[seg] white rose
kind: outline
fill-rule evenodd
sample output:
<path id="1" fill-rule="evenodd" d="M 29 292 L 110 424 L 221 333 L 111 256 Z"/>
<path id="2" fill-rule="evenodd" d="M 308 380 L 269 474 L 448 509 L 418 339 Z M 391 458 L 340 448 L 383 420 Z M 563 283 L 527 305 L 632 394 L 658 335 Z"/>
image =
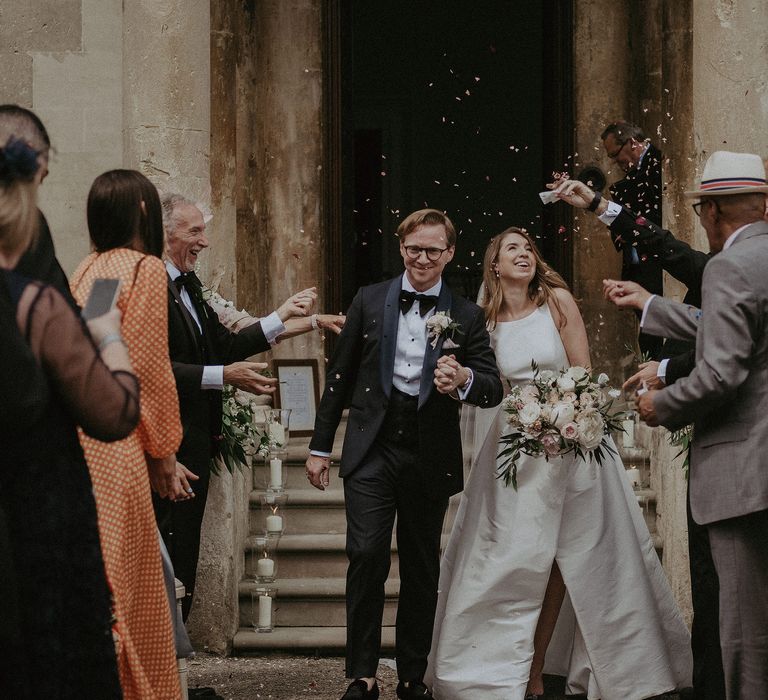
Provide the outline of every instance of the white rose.
<path id="1" fill-rule="evenodd" d="M 586 369 L 580 366 L 572 366 L 567 370 L 566 375 L 575 381 L 574 382 L 578 383 L 582 382 L 590 376 Z"/>
<path id="2" fill-rule="evenodd" d="M 441 313 L 437 313 L 429 319 L 429 324 L 430 328 L 437 329 L 440 334 L 450 325 L 450 320 L 447 315 Z"/>
<path id="3" fill-rule="evenodd" d="M 540 381 L 546 384 L 552 384 L 556 377 L 555 371 L 550 370 L 542 370 L 539 375 L 539 381 Z"/>
<path id="4" fill-rule="evenodd" d="M 236 389 L 234 397 L 237 403 L 241 406 L 248 406 L 250 403 L 250 396 L 246 393 L 238 389 Z"/>
<path id="5" fill-rule="evenodd" d="M 567 374 L 564 374 L 557 379 L 557 386 L 560 390 L 565 392 L 574 390 L 576 386 L 574 379 Z"/>
<path id="6" fill-rule="evenodd" d="M 592 392 L 585 391 L 580 394 L 579 399 L 579 405 L 583 408 L 589 408 L 594 406 L 597 402 L 597 398 Z"/>
<path id="7" fill-rule="evenodd" d="M 520 397 L 525 404 L 531 401 L 538 401 L 539 394 L 537 388 L 533 385 L 526 385 L 520 393 Z"/>
<path id="8" fill-rule="evenodd" d="M 621 395 L 621 391 L 619 389 L 613 388 L 608 391 L 608 395 L 613 399 L 617 398 Z"/>
<path id="9" fill-rule="evenodd" d="M 587 409 L 582 412 L 577 421 L 579 432 L 579 442 L 582 447 L 587 450 L 592 450 L 598 447 L 603 438 L 605 425 L 603 418 L 599 411 L 595 409 Z"/>
<path id="10" fill-rule="evenodd" d="M 556 426 L 559 429 L 569 422 L 573 421 L 575 413 L 574 405 L 572 403 L 564 402 L 559 402 L 552 407 L 551 411 L 550 422 Z"/>
<path id="11" fill-rule="evenodd" d="M 518 416 L 521 423 L 526 426 L 530 426 L 538 420 L 541 413 L 540 407 L 538 403 L 532 402 L 524 405 L 519 411 Z"/>
<path id="12" fill-rule="evenodd" d="M 609 378 L 607 374 L 603 373 L 601 373 L 597 378 L 597 382 L 600 386 L 604 386 L 609 382 Z"/>
<path id="13" fill-rule="evenodd" d="M 577 396 L 575 392 L 571 391 L 565 391 L 562 396 L 562 401 L 576 404 Z"/>

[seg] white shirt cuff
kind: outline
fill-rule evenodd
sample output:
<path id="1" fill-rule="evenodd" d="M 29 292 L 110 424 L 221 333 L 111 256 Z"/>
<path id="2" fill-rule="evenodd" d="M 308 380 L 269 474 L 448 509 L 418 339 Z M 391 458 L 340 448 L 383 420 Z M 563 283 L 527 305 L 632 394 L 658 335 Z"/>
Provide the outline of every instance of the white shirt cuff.
<path id="1" fill-rule="evenodd" d="M 641 317 L 640 324 L 641 329 L 644 324 L 647 312 L 650 305 L 653 300 L 657 295 L 653 294 L 649 298 L 644 305 Z"/>
<path id="2" fill-rule="evenodd" d="M 608 201 L 608 207 L 604 213 L 598 216 L 598 219 L 606 225 L 610 226 L 622 211 L 622 207 L 614 201 Z"/>
<path id="3" fill-rule="evenodd" d="M 473 372 L 470 367 L 466 367 L 467 371 L 468 371 L 470 376 L 468 381 L 463 387 L 457 388 L 457 394 L 460 400 L 463 402 L 471 389 L 473 383 L 474 377 Z"/>
<path id="4" fill-rule="evenodd" d="M 286 328 L 276 312 L 272 312 L 271 314 L 261 319 L 261 328 L 269 345 L 274 345 L 277 337 L 281 334 L 285 332 Z"/>
<path id="5" fill-rule="evenodd" d="M 223 376 L 224 369 L 223 366 L 204 366 L 201 384 L 201 389 L 206 390 L 222 390 L 224 385 Z"/>
<path id="6" fill-rule="evenodd" d="M 669 360 L 669 358 L 660 361 L 659 365 L 657 369 L 657 377 L 666 384 L 666 373 L 667 367 Z"/>
<path id="7" fill-rule="evenodd" d="M 310 455 L 315 456 L 317 456 L 325 458 L 329 458 L 332 454 L 330 452 L 326 452 L 315 450 L 310 450 Z"/>

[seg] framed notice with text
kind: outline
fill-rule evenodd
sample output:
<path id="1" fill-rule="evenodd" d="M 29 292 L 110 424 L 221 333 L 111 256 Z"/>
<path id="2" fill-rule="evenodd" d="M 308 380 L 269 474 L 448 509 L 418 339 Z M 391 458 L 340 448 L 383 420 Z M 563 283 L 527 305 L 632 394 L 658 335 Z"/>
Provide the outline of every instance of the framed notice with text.
<path id="1" fill-rule="evenodd" d="M 277 391 L 275 395 L 275 408 L 291 409 L 289 430 L 291 435 L 302 436 L 312 436 L 317 408 L 319 401 L 319 386 L 318 363 L 316 359 L 296 360 L 275 359 L 273 363 L 275 374 L 279 382 Z"/>

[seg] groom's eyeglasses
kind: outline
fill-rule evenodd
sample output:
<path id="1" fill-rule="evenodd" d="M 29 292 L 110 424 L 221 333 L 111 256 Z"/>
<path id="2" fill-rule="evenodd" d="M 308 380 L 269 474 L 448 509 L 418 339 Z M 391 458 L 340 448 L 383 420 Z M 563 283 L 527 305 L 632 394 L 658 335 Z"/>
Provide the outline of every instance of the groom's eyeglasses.
<path id="1" fill-rule="evenodd" d="M 404 249 L 408 257 L 413 260 L 417 260 L 423 251 L 425 253 L 429 261 L 436 262 L 448 248 L 424 248 L 417 246 L 404 246 Z"/>

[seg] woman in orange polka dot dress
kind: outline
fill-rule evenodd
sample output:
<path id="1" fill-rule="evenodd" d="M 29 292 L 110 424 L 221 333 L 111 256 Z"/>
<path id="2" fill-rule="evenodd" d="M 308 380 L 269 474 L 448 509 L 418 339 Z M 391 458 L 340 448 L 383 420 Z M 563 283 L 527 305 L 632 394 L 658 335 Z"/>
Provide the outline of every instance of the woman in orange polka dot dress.
<path id="1" fill-rule="evenodd" d="M 168 352 L 166 270 L 159 256 L 163 248 L 161 212 L 157 190 L 144 176 L 135 171 L 119 170 L 104 173 L 93 182 L 88 201 L 88 225 L 94 252 L 84 259 L 70 281 L 77 303 L 84 305 L 96 278 L 119 278 L 122 282 L 117 305 L 122 315 L 122 335 L 140 383 L 141 420 L 135 432 L 120 442 L 104 443 L 79 433 L 93 482 L 104 561 L 114 600 L 114 631 L 121 684 L 125 699 L 166 700 L 180 697 L 180 690 L 169 601 L 165 591 L 156 523 L 152 505 L 150 483 L 163 496 L 178 498 L 190 497 L 176 472 L 175 454 L 182 436 L 177 395 Z"/>

